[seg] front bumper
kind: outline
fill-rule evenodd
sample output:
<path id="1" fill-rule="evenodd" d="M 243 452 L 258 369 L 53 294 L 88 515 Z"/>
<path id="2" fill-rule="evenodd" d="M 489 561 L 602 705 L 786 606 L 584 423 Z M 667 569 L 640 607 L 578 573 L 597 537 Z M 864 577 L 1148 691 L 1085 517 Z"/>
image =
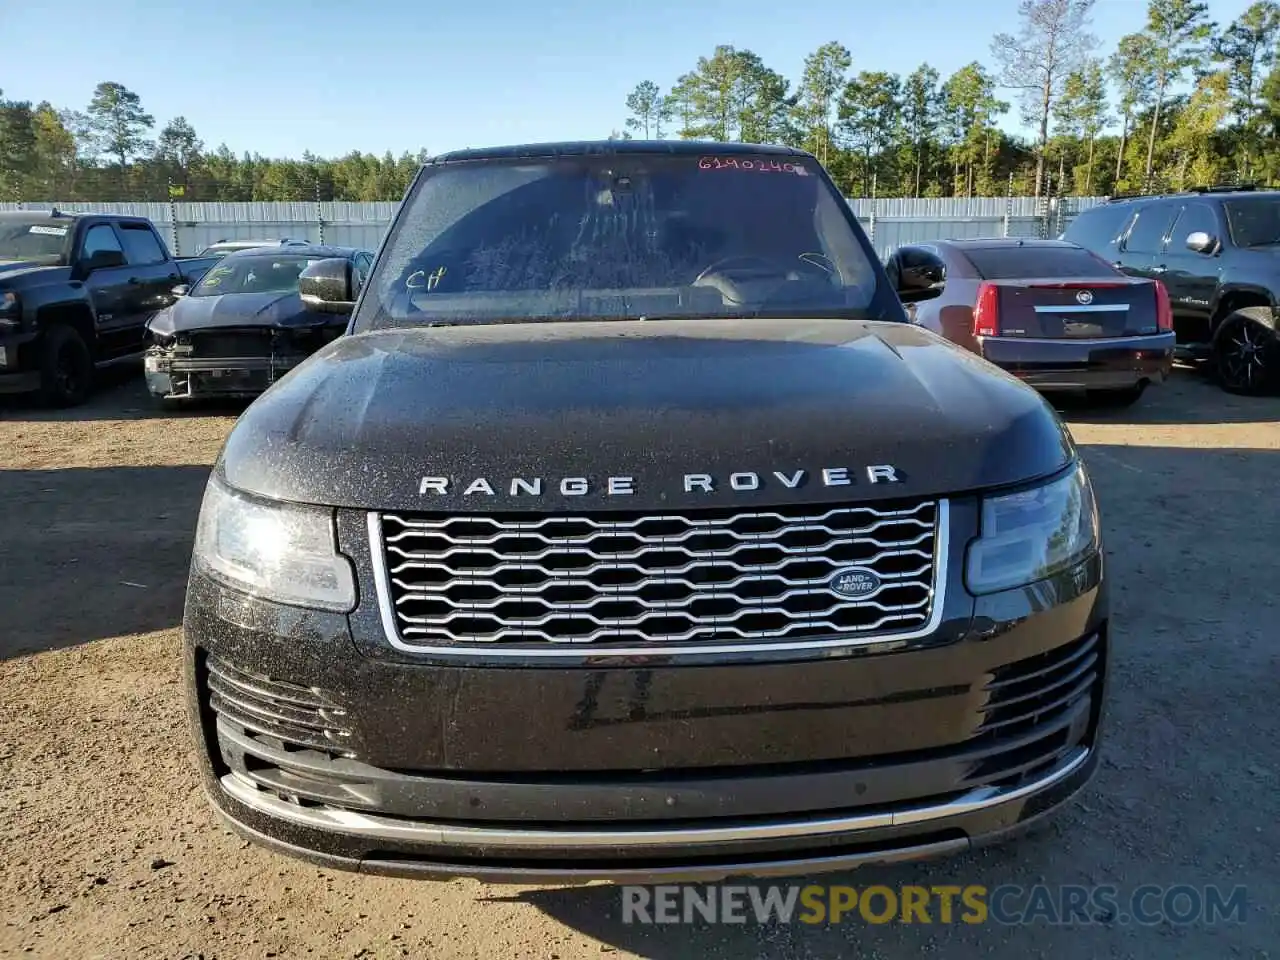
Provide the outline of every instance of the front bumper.
<path id="1" fill-rule="evenodd" d="M 793 817 L 756 821 L 747 820 L 703 828 L 685 824 L 674 828 L 489 829 L 434 822 L 411 822 L 356 813 L 308 815 L 291 802 L 270 796 L 234 777 L 225 778 L 214 804 L 230 826 L 247 839 L 317 865 L 383 876 L 446 879 L 466 877 L 494 883 L 619 883 L 710 882 L 732 877 L 790 876 L 953 856 L 1022 832 L 1069 800 L 1088 782 L 1097 764 L 1096 752 L 1083 746 L 1045 776 L 1022 787 L 999 791 L 976 791 L 934 804 L 841 816 Z"/>
<path id="2" fill-rule="evenodd" d="M 1160 384 L 1170 375 L 1174 359 L 1175 336 L 1171 333 L 1106 339 L 1055 340 L 1011 337 L 988 337 L 980 339 L 979 348 L 983 357 L 1040 390 L 1128 389 L 1143 383 Z"/>
<path id="3" fill-rule="evenodd" d="M 306 355 L 275 355 L 266 357 L 202 358 L 181 358 L 162 348 L 152 347 L 144 356 L 144 373 L 148 389 L 152 395 L 162 399 L 245 398 L 258 396 L 276 381 L 306 359 Z"/>
<path id="4" fill-rule="evenodd" d="M 19 394 L 32 392 L 41 388 L 41 379 L 39 371 L 11 372 L 0 371 L 0 394 Z"/>
<path id="5" fill-rule="evenodd" d="M 32 368 L 33 349 L 31 345 L 34 341 L 36 334 L 29 332 L 7 332 L 0 336 L 0 394 L 13 394 L 30 392 L 39 389 L 41 385 L 40 370 Z"/>
<path id="6" fill-rule="evenodd" d="M 935 635 L 910 643 L 694 662 L 665 662 L 661 656 L 611 658 L 607 663 L 488 662 L 396 652 L 379 633 L 376 598 L 366 594 L 350 617 L 284 608 L 243 597 L 192 572 L 185 615 L 186 683 L 205 788 L 214 806 L 244 835 L 287 853 L 329 866 L 390 875 L 482 878 L 493 882 L 706 880 L 741 875 L 788 875 L 953 854 L 1017 831 L 1064 803 L 1087 782 L 1096 767 L 1105 700 L 1109 625 L 1101 558 L 1048 581 L 976 600 L 959 587 L 963 565 L 952 565 L 944 615 Z M 954 508 L 953 544 L 958 556 L 976 524 L 975 510 Z M 355 557 L 365 585 L 368 557 Z"/>

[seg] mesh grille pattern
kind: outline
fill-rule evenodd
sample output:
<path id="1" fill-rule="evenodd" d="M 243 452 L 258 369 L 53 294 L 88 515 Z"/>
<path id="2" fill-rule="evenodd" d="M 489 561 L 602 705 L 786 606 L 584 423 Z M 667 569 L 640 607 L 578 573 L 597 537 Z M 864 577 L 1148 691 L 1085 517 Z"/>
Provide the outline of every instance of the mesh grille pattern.
<path id="1" fill-rule="evenodd" d="M 455 516 L 440 518 L 387 513 L 381 516 L 382 550 L 396 623 L 403 641 L 416 645 L 487 645 L 673 643 L 781 641 L 851 633 L 897 633 L 922 628 L 930 619 L 935 590 L 934 573 L 939 507 L 931 501 L 891 506 L 807 507 L 660 515 Z M 871 571 L 881 584 L 872 592 L 853 600 L 830 589 L 833 575 L 850 567 Z"/>

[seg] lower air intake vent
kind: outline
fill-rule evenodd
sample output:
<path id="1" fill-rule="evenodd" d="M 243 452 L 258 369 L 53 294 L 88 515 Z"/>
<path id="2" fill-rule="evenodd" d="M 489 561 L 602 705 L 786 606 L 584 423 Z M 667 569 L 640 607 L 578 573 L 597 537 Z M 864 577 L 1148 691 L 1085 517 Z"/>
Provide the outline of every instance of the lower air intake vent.
<path id="1" fill-rule="evenodd" d="M 346 712 L 323 691 L 266 677 L 238 667 L 221 658 L 210 656 L 207 661 L 207 684 L 209 705 L 222 722 L 228 722 L 242 728 L 249 734 L 272 738 L 285 748 L 312 749 L 341 754 L 347 753 L 351 734 L 345 724 Z"/>

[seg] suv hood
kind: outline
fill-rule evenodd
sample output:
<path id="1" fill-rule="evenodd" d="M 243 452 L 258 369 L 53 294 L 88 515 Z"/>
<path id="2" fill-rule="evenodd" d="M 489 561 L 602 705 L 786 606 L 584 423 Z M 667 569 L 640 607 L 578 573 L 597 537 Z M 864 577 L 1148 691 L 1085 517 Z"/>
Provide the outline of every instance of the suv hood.
<path id="1" fill-rule="evenodd" d="M 230 485 L 267 497 L 356 508 L 465 511 L 592 511 L 837 502 L 952 494 L 1044 476 L 1064 467 L 1075 454 L 1071 438 L 1051 407 L 1033 390 L 992 365 L 921 328 L 899 323 L 843 320 L 713 320 L 620 321 L 442 327 L 366 333 L 334 340 L 273 386 L 244 412 L 224 447 L 219 466 Z M 870 482 L 868 466 L 893 466 L 899 482 Z M 688 473 L 715 477 L 713 491 L 686 490 Z M 512 490 L 512 479 L 542 480 L 541 496 Z M 758 474 L 758 490 L 732 489 L 731 475 Z M 582 485 L 564 479 L 587 478 L 588 493 L 572 495 Z M 620 487 L 631 494 L 608 494 L 609 477 Z"/>
<path id="2" fill-rule="evenodd" d="M 302 327 L 323 326 L 337 321 L 346 326 L 347 318 L 306 311 L 297 292 L 271 292 L 267 293 L 240 293 L 215 296 L 183 297 L 155 316 L 148 326 L 151 331 L 160 335 L 214 328 L 230 328 L 247 326 L 268 327 Z"/>

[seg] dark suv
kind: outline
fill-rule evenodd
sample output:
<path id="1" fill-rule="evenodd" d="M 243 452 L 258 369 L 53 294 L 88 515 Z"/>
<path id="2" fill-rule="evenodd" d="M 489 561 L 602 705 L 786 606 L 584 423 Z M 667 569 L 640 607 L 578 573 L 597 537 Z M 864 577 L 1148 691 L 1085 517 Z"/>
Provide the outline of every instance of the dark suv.
<path id="1" fill-rule="evenodd" d="M 907 318 L 878 258 L 835 185 L 812 155 L 788 148 L 723 143 L 614 141 L 468 150 L 426 163 L 412 185 L 358 294 L 346 259 L 319 260 L 301 273 L 301 297 L 312 309 L 351 313 L 349 329 L 272 385 L 237 421 L 214 468 L 201 510 L 185 610 L 185 674 L 201 772 L 213 804 L 248 837 L 323 863 L 369 872 L 543 880 L 784 874 L 950 854 L 1007 834 L 1061 806 L 1096 768 L 1104 708 L 1109 624 L 1105 563 L 1092 488 L 1070 433 L 1037 392 Z"/>
<path id="2" fill-rule="evenodd" d="M 1207 188 L 1183 194 L 1115 199 L 1078 214 L 1063 236 L 1098 254 L 1130 275 L 1162 279 L 1171 301 L 1179 355 L 1187 359 L 1208 360 L 1225 390 L 1241 393 L 1260 393 L 1280 386 L 1280 344 L 1276 331 L 1276 312 L 1280 299 L 1280 192 L 1236 188 L 1225 190 Z"/>

